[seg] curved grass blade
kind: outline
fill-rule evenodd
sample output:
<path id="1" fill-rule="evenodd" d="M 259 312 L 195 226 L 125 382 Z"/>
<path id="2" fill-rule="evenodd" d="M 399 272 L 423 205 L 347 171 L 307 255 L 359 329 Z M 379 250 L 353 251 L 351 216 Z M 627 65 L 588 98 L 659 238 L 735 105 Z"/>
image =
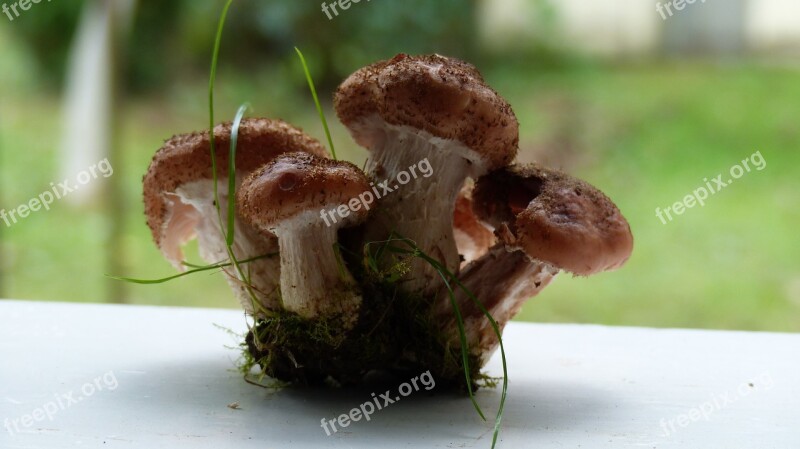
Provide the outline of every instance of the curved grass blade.
<path id="1" fill-rule="evenodd" d="M 448 291 L 456 315 L 462 347 L 462 357 L 466 354 L 465 334 L 460 309 L 455 302 L 454 293 L 450 283 L 445 277 L 452 279 L 453 283 L 463 291 L 489 321 L 494 333 L 497 337 L 500 346 L 504 380 L 501 394 L 501 398 L 495 421 L 492 444 L 492 449 L 496 447 L 504 411 L 508 388 L 508 378 L 507 361 L 502 338 L 502 334 L 496 321 L 491 314 L 475 296 L 458 278 L 439 262 L 426 254 L 411 240 L 393 233 L 389 240 L 382 242 L 387 249 L 392 252 L 409 255 L 420 258 L 430 264 L 442 278 Z M 410 250 L 387 245 L 393 241 L 400 241 L 412 249 Z M 483 417 L 481 410 L 475 402 L 470 388 L 470 396 L 477 411 Z M 466 373 L 468 385 L 472 386 L 467 368 Z M 378 242 L 370 242 L 369 244 Z"/>
<path id="2" fill-rule="evenodd" d="M 249 105 L 242 105 L 239 109 L 233 123 L 231 133 L 231 144 L 229 162 L 229 198 L 227 216 L 227 229 L 224 225 L 219 198 L 215 135 L 214 130 L 214 90 L 222 36 L 227 16 L 233 0 L 228 0 L 225 4 L 219 19 L 213 50 L 208 91 L 209 111 L 209 142 L 213 181 L 213 196 L 220 226 L 220 231 L 226 242 L 226 247 L 230 262 L 222 262 L 206 266 L 195 265 L 184 261 L 182 265 L 192 269 L 185 272 L 164 278 L 151 280 L 120 277 L 106 274 L 108 278 L 139 284 L 158 284 L 196 273 L 234 266 L 239 279 L 244 285 L 252 300 L 253 309 L 269 316 L 269 311 L 264 310 L 260 305 L 251 285 L 250 278 L 242 270 L 241 265 L 266 257 L 270 257 L 276 254 L 259 256 L 240 261 L 236 257 L 232 248 L 234 243 L 235 229 L 235 159 L 240 123 Z"/>
<path id="3" fill-rule="evenodd" d="M 462 358 L 469 396 L 472 403 L 482 420 L 486 421 L 486 418 L 476 400 L 472 386 L 472 380 L 470 376 L 470 372 L 469 355 L 465 327 L 462 315 L 456 301 L 454 292 L 450 284 L 442 271 L 437 268 L 437 271 L 445 284 L 457 320 L 457 324 L 462 351 Z"/>
<path id="4" fill-rule="evenodd" d="M 228 225 L 226 234 L 226 229 L 223 225 L 218 194 L 215 193 L 215 204 L 218 212 L 220 223 L 220 230 L 226 241 L 226 251 L 239 279 L 243 284 L 250 297 L 253 310 L 263 309 L 260 304 L 252 287 L 249 275 L 244 272 L 233 250 L 235 232 L 234 228 L 235 224 L 235 204 L 236 200 L 235 191 L 235 165 L 236 149 L 238 141 L 238 135 L 242 117 L 247 109 L 247 104 L 240 106 L 231 129 L 231 145 L 229 159 L 229 169 L 228 178 L 229 182 L 228 203 Z M 213 176 L 215 186 L 218 181 L 218 177 L 215 169 Z"/>
<path id="5" fill-rule="evenodd" d="M 501 356 L 503 369 L 503 385 L 501 393 L 501 398 L 495 422 L 492 445 L 492 449 L 495 448 L 500 428 L 507 396 L 508 382 L 507 362 L 501 333 L 498 325 L 492 315 L 467 287 L 462 284 L 459 280 L 442 265 L 437 261 L 422 253 L 421 257 L 426 260 L 440 272 L 445 272 L 454 282 L 470 299 L 489 321 L 496 336 L 497 336 L 501 352 Z M 453 302 L 454 308 L 458 306 Z"/>
<path id="6" fill-rule="evenodd" d="M 233 0 L 228 0 L 225 5 L 221 14 L 218 24 L 212 56 L 208 93 L 209 107 L 209 137 L 211 157 L 212 171 L 214 177 L 213 190 L 214 197 L 217 202 L 217 211 L 221 222 L 222 220 L 218 199 L 217 170 L 215 141 L 214 128 L 215 124 L 214 117 L 214 89 L 220 49 L 223 31 L 228 12 L 232 4 Z"/>
<path id="7" fill-rule="evenodd" d="M 249 104 L 245 103 L 239 107 L 232 125 L 230 141 L 230 149 L 228 169 L 228 193 L 229 199 L 228 203 L 227 226 L 227 232 L 226 243 L 229 248 L 233 245 L 235 233 L 235 209 L 236 187 L 236 151 L 238 142 L 239 130 L 244 114 L 249 108 Z"/>
<path id="8" fill-rule="evenodd" d="M 317 93 L 314 83 L 305 59 L 302 52 L 296 46 L 295 49 L 301 61 L 310 90 L 325 131 L 328 142 L 330 146 L 331 152 L 334 160 L 338 159 L 337 158 L 329 127 L 320 102 Z"/>
<path id="9" fill-rule="evenodd" d="M 473 293 L 456 278 L 454 278 L 455 282 L 487 318 L 492 326 L 494 332 L 498 338 L 501 354 L 504 380 L 502 389 L 500 405 L 496 417 L 492 446 L 493 449 L 495 448 L 500 428 L 507 395 L 508 383 L 508 378 L 506 356 L 502 339 L 502 334 L 497 323 L 491 314 L 479 300 L 475 297 Z"/>
<path id="10" fill-rule="evenodd" d="M 208 94 L 209 104 L 209 138 L 211 157 L 212 170 L 214 179 L 213 186 L 213 190 L 214 198 L 216 202 L 218 215 L 220 214 L 218 197 L 217 174 L 214 127 L 214 88 L 216 77 L 216 73 L 223 29 L 229 9 L 232 4 L 233 0 L 228 0 L 224 7 L 218 24 L 212 56 Z M 129 278 L 110 275 L 106 274 L 105 276 L 114 279 L 133 283 L 144 284 L 157 284 L 162 283 L 195 273 L 228 267 L 231 263 L 218 263 L 205 266 L 196 265 L 183 261 L 181 264 L 192 269 L 182 273 L 164 278 L 151 280 Z M 267 256 L 261 256 L 246 260 L 248 262 Z"/>
<path id="11" fill-rule="evenodd" d="M 111 279 L 137 284 L 148 285 L 159 284 L 168 282 L 182 277 L 201 272 L 214 270 L 222 268 L 222 265 L 218 266 L 211 265 L 204 267 L 190 270 L 171 276 L 159 279 L 147 280 L 149 279 L 140 279 L 124 277 L 120 277 L 111 275 L 104 275 Z"/>
<path id="12" fill-rule="evenodd" d="M 218 177 L 216 157 L 216 149 L 214 131 L 214 89 L 222 36 L 227 15 L 233 0 L 227 0 L 219 20 L 212 57 L 212 61 L 210 73 L 208 98 L 209 102 L 209 132 L 213 182 L 213 194 L 221 232 L 226 242 L 227 253 L 239 279 L 243 284 L 250 297 L 253 310 L 263 309 L 260 305 L 256 295 L 247 277 L 241 268 L 232 249 L 234 232 L 231 226 L 226 234 L 219 201 L 218 184 Z M 231 132 L 232 136 L 231 140 L 233 159 L 229 161 L 229 167 L 235 164 L 235 150 L 236 144 L 233 140 L 234 133 L 238 136 L 239 123 L 234 123 Z M 229 221 L 231 216 L 230 210 L 235 207 L 235 192 L 229 190 Z"/>
<path id="13" fill-rule="evenodd" d="M 191 263 L 187 261 L 183 261 L 182 260 L 181 265 L 191 269 L 199 268 L 203 268 L 209 266 L 207 265 L 202 265 Z M 222 262 L 217 262 L 220 263 Z"/>
<path id="14" fill-rule="evenodd" d="M 194 268 L 190 270 L 171 276 L 159 279 L 151 279 L 153 280 L 131 278 L 109 275 L 104 275 L 107 277 L 113 279 L 132 283 L 149 285 L 150 284 L 160 284 L 192 274 L 200 272 L 208 271 L 225 268 L 231 266 L 232 262 L 221 262 L 214 264 L 203 266 L 191 264 L 187 262 L 182 262 L 182 265 Z M 246 264 L 261 259 L 277 255 L 277 252 L 255 257 L 239 261 L 240 264 Z"/>
<path id="15" fill-rule="evenodd" d="M 472 379 L 470 375 L 470 369 L 469 356 L 464 323 L 460 309 L 455 300 L 455 294 L 445 274 L 440 268 L 435 260 L 429 257 L 410 240 L 402 237 L 396 238 L 392 235 L 388 240 L 381 242 L 370 242 L 365 245 L 365 251 L 369 253 L 368 260 L 372 266 L 378 267 L 378 262 L 369 252 L 368 247 L 373 244 L 380 243 L 379 254 L 381 258 L 384 251 L 416 257 L 420 258 L 432 265 L 442 279 L 448 292 L 449 297 L 455 314 L 461 346 L 461 352 L 465 378 L 470 400 L 481 418 L 485 421 L 485 416 L 475 398 L 472 386 Z M 404 249 L 390 244 L 395 241 L 403 243 L 412 249 Z"/>

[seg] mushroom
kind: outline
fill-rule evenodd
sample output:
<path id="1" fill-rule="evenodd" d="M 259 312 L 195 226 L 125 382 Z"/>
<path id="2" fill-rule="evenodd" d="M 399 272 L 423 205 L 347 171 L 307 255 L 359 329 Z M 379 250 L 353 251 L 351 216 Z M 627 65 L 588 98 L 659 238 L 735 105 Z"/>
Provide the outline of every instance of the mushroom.
<path id="1" fill-rule="evenodd" d="M 473 189 L 473 185 L 468 185 L 463 188 L 456 201 L 454 216 L 454 234 L 455 240 L 461 259 L 461 268 L 480 257 L 488 252 L 489 248 L 495 243 L 495 237 L 489 226 L 480 221 L 475 214 L 473 210 L 473 201 L 472 197 Z"/>
<path id="2" fill-rule="evenodd" d="M 478 218 L 492 226 L 499 241 L 488 253 L 468 265 L 459 275 L 460 282 L 474 294 L 491 314 L 501 328 L 519 311 L 525 301 L 540 292 L 561 269 L 582 277 L 619 268 L 627 261 L 632 251 L 633 239 L 628 223 L 611 200 L 590 184 L 558 171 L 534 165 L 508 167 L 492 172 L 478 180 L 473 197 L 473 208 Z M 486 361 L 498 344 L 496 335 L 482 312 L 460 288 L 456 293 L 456 301 L 462 311 L 470 347 Z M 453 336 L 457 329 L 448 295 L 443 291 L 437 303 L 437 314 L 446 320 L 445 329 Z"/>
<path id="3" fill-rule="evenodd" d="M 280 291 L 284 309 L 308 319 L 342 317 L 346 327 L 355 323 L 362 298 L 351 275 L 337 256 L 336 249 L 338 230 L 361 223 L 367 218 L 369 206 L 360 202 L 356 196 L 370 189 L 369 180 L 363 172 L 351 163 L 321 158 L 305 153 L 290 153 L 279 157 L 250 175 L 242 184 L 237 196 L 237 203 L 240 213 L 249 224 L 260 230 L 277 235 L 280 252 Z"/>
<path id="4" fill-rule="evenodd" d="M 367 172 L 381 186 L 380 211 L 372 215 L 366 225 L 365 236 L 366 240 L 384 240 L 394 231 L 415 242 L 422 251 L 441 262 L 452 272 L 458 272 L 460 261 L 453 234 L 453 215 L 456 199 L 467 177 L 476 178 L 491 170 L 509 165 L 515 156 L 518 142 L 518 124 L 510 105 L 486 84 L 475 67 L 459 60 L 438 55 L 412 56 L 401 54 L 394 58 L 362 68 L 345 80 L 335 93 L 335 108 L 340 119 L 349 129 L 355 141 L 370 151 Z M 405 290 L 424 294 L 435 293 L 442 283 L 434 269 L 420 259 L 411 263 Z M 427 158 L 435 175 L 403 186 L 398 186 L 398 176 Z"/>
<path id="5" fill-rule="evenodd" d="M 219 219 L 214 201 L 209 132 L 175 135 L 155 155 L 143 180 L 145 212 L 155 242 L 167 260 L 180 271 L 185 270 L 181 247 L 191 239 L 198 237 L 200 256 L 209 263 L 228 261 L 228 256 L 223 231 L 227 232 L 227 221 Z M 319 142 L 284 122 L 266 119 L 245 119 L 240 123 L 236 162 L 237 183 L 249 173 L 286 151 L 305 151 L 322 157 L 328 152 Z M 258 303 L 254 304 L 243 283 L 231 268 L 225 270 L 227 279 L 246 311 L 251 314 L 278 306 L 277 289 L 279 278 L 279 264 L 276 256 L 250 261 L 246 266 L 251 278 L 251 286 Z M 234 256 L 241 260 L 277 253 L 277 241 L 273 235 L 263 233 L 245 223 L 237 216 L 235 222 Z M 228 198 L 228 164 L 231 124 L 226 122 L 214 128 L 219 201 L 221 210 L 227 210 Z"/>

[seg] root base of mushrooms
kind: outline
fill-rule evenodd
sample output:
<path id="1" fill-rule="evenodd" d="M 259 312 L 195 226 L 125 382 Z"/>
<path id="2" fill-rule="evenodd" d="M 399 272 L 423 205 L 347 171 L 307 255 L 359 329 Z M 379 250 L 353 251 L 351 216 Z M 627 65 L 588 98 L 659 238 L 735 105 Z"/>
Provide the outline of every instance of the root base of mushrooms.
<path id="1" fill-rule="evenodd" d="M 398 282 L 389 282 L 363 278 L 364 274 L 356 269 L 354 273 L 362 289 L 363 301 L 357 322 L 351 330 L 344 330 L 338 317 L 310 320 L 289 312 L 279 312 L 272 317 L 258 320 L 246 339 L 245 358 L 248 364 L 243 367 L 246 371 L 257 365 L 263 373 L 275 379 L 300 385 L 319 385 L 323 384 L 354 385 L 363 383 L 366 378 L 375 373 L 394 375 L 403 378 L 429 370 L 437 381 L 437 388 L 442 387 L 466 391 L 466 385 L 460 348 L 446 346 L 447 341 L 433 312 L 430 300 L 402 292 Z M 470 356 L 471 378 L 473 382 L 490 381 L 480 373 L 480 358 L 477 353 Z M 258 333 L 258 345 L 254 340 Z"/>

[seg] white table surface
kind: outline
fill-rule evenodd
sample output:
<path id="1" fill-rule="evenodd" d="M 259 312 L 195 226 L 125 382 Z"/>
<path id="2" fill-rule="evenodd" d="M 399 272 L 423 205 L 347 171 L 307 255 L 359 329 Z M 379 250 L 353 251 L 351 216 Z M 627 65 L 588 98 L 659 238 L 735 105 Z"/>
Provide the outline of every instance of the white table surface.
<path id="1" fill-rule="evenodd" d="M 0 301 L 0 421 L 0 448 L 312 448 L 490 448 L 492 424 L 480 421 L 468 400 L 433 389 L 434 395 L 420 391 L 328 437 L 320 425 L 322 417 L 331 419 L 371 399 L 371 391 L 286 389 L 272 392 L 248 385 L 233 370 L 237 352 L 227 348 L 239 342 L 213 324 L 242 332 L 246 326 L 242 314 L 237 311 Z M 800 335 L 786 334 L 668 330 L 512 323 L 505 333 L 510 375 L 510 391 L 499 448 L 800 448 Z M 499 390 L 480 390 L 479 403 L 492 415 L 499 398 Z M 497 356 L 490 365 L 491 374 L 501 373 Z M 239 410 L 227 407 L 238 402 Z"/>

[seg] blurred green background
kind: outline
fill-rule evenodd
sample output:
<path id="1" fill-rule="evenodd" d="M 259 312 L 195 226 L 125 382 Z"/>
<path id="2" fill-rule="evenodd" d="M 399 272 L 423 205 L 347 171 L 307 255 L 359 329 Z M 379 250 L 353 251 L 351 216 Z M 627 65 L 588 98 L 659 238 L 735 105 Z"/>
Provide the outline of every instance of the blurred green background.
<path id="1" fill-rule="evenodd" d="M 330 21 L 320 9 L 320 1 L 235 0 L 224 36 L 217 85 L 217 121 L 231 120 L 239 103 L 250 102 L 254 115 L 285 119 L 323 141 L 324 135 L 292 47 L 303 48 L 323 99 L 337 148 L 343 156 L 361 166 L 366 156 L 334 117 L 330 99 L 338 83 L 361 66 L 401 53 L 441 53 L 477 64 L 487 81 L 512 104 L 521 124 L 521 160 L 540 161 L 588 180 L 612 197 L 630 221 L 636 240 L 634 255 L 623 270 L 586 279 L 563 275 L 527 305 L 518 319 L 543 322 L 573 322 L 624 325 L 782 331 L 800 331 L 800 69 L 796 59 L 800 38 L 769 39 L 777 28 L 751 18 L 752 8 L 730 6 L 723 16 L 714 6 L 697 4 L 663 21 L 650 1 L 641 13 L 610 9 L 631 3 L 608 0 L 577 13 L 576 1 L 527 0 L 360 2 Z M 98 190 L 84 201 L 61 201 L 9 227 L 0 222 L 0 298 L 193 306 L 239 307 L 220 274 L 200 274 L 152 287 L 109 282 L 104 273 L 156 279 L 174 273 L 152 243 L 142 212 L 141 179 L 155 150 L 170 136 L 207 127 L 207 75 L 217 18 L 224 2 L 215 0 L 142 1 L 111 23 L 119 44 L 99 57 L 118 72 L 111 118 L 87 124 L 87 129 L 111 127 L 113 177 L 92 181 Z M 91 28 L 91 13 L 112 2 L 42 2 L 12 21 L 0 15 L 0 209 L 14 209 L 64 178 L 64 99 L 69 86 L 81 77 L 81 63 L 71 81 L 67 74 L 81 27 Z M 655 217 L 655 207 L 667 207 L 759 150 L 768 167 L 750 173 L 666 225 Z M 759 34 L 758 25 L 774 32 Z M 196 260 L 193 246 L 186 252 Z"/>

